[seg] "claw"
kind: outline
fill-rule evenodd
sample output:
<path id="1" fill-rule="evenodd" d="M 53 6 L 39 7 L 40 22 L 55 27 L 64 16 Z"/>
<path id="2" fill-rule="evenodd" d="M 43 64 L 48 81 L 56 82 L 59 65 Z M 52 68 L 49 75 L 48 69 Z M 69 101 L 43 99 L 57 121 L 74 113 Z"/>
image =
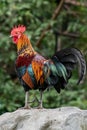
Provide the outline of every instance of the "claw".
<path id="1" fill-rule="evenodd" d="M 25 107 L 18 108 L 18 110 L 27 109 L 31 109 L 31 107 L 29 106 L 23 106 Z"/>

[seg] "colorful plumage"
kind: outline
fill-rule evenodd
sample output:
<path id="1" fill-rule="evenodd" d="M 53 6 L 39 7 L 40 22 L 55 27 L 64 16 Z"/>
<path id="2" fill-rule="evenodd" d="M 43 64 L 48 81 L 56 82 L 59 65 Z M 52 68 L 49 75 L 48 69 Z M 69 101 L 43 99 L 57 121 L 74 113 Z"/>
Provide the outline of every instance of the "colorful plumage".
<path id="1" fill-rule="evenodd" d="M 17 27 L 14 27 L 11 32 L 11 36 L 13 40 L 13 42 L 17 45 L 17 49 L 18 55 L 15 63 L 16 67 L 16 71 L 20 81 L 25 90 L 26 94 L 25 99 L 25 107 L 23 108 L 28 108 L 31 106 L 28 106 L 28 91 L 32 89 L 39 89 L 41 92 L 40 106 L 38 107 L 42 108 L 42 92 L 47 88 L 51 86 L 52 86 L 58 91 L 56 92 L 60 92 L 60 90 L 65 88 L 65 87 L 72 75 L 72 70 L 76 67 L 74 66 L 79 65 L 79 77 L 78 84 L 82 81 L 86 72 L 86 64 L 82 54 L 80 51 L 74 48 L 66 49 L 60 51 L 55 53 L 52 57 L 53 58 L 47 59 L 49 60 L 46 59 L 35 51 L 32 46 L 28 37 L 24 33 L 26 29 L 25 26 L 21 25 Z"/>

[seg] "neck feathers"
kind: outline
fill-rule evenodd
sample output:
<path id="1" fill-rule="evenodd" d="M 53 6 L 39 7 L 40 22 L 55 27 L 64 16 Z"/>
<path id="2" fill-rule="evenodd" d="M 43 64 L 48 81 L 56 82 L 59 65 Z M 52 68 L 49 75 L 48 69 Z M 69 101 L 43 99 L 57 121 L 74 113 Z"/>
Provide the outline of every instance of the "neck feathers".
<path id="1" fill-rule="evenodd" d="M 17 46 L 17 48 L 18 54 L 25 53 L 23 52 L 28 51 L 28 53 L 32 53 L 30 52 L 34 53 L 35 52 L 32 46 L 30 41 L 26 35 L 22 34 L 18 41 Z"/>

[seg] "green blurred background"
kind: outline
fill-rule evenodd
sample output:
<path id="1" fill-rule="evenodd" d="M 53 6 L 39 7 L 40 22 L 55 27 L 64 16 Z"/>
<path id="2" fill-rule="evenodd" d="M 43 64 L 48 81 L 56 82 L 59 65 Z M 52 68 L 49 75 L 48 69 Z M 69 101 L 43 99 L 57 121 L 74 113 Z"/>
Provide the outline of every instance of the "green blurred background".
<path id="1" fill-rule="evenodd" d="M 64 3 L 59 15 L 58 16 L 54 21 L 50 19 L 55 9 L 59 4 L 59 0 L 13 0 L 15 1 L 9 0 L 0 0 L 0 114 L 1 114 L 8 111 L 13 111 L 20 107 L 24 106 L 24 97 L 25 93 L 17 78 L 15 71 L 15 65 L 14 65 L 16 57 L 16 46 L 12 43 L 12 39 L 9 38 L 10 32 L 12 28 L 16 25 L 22 24 L 26 26 L 27 28 L 26 34 L 28 35 L 31 40 L 33 46 L 36 50 L 37 51 L 44 56 L 49 57 L 55 52 L 57 48 L 56 46 L 59 46 L 60 48 L 73 47 L 80 49 L 84 55 L 84 56 L 87 61 L 87 7 L 86 5 L 82 6 Z M 64 106 L 77 106 L 83 109 L 87 109 L 87 75 L 86 77 L 83 84 L 82 84 L 78 86 L 76 85 L 77 77 L 77 72 L 76 69 L 73 73 L 73 77 L 72 78 L 69 82 L 66 89 L 61 91 L 60 95 L 53 89 L 44 92 L 44 97 L 43 99 L 44 107 L 49 108 L 54 108 Z M 40 45 L 41 46 L 36 46 L 36 43 L 40 36 L 44 28 L 46 28 L 49 23 L 52 25 L 52 29 L 51 29 L 47 32 Z M 31 100 L 32 100 L 35 94 L 38 98 L 39 96 L 39 92 L 37 91 L 31 91 Z M 59 35 L 56 35 L 55 31 L 57 31 Z M 32 106 L 38 105 L 36 104 L 32 104 Z M 64 33 L 68 34 L 64 36 L 63 33 Z M 78 2 L 83 2 L 80 0 L 78 0 Z M 73 34 L 75 36 L 73 36 L 69 34 Z M 61 32 L 61 36 L 60 34 L 59 32 Z"/>

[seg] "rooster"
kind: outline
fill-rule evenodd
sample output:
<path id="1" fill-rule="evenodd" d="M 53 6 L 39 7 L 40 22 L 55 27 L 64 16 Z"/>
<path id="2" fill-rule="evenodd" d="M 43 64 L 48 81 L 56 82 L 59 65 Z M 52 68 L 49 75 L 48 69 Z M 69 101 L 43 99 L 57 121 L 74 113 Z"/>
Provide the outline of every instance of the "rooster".
<path id="1" fill-rule="evenodd" d="M 72 72 L 76 65 L 79 65 L 79 73 L 78 84 L 82 81 L 86 72 L 86 64 L 82 54 L 78 49 L 73 48 L 69 48 L 61 50 L 57 52 L 49 59 L 47 59 L 42 56 L 34 50 L 31 44 L 30 40 L 24 32 L 26 31 L 26 27 L 22 25 L 18 25 L 20 26 L 14 27 L 11 31 L 11 36 L 13 41 L 17 47 L 17 53 L 18 55 L 15 63 L 16 69 L 17 74 L 22 86 L 23 86 L 26 94 L 25 95 L 25 104 L 24 108 L 30 108 L 30 105 L 28 100 L 29 96 L 29 90 L 34 90 L 38 89 L 40 92 L 40 97 L 39 104 L 38 108 L 43 108 L 42 101 L 42 97 L 43 91 L 51 86 L 53 86 L 59 94 L 61 89 L 64 89 L 72 75 Z"/>

